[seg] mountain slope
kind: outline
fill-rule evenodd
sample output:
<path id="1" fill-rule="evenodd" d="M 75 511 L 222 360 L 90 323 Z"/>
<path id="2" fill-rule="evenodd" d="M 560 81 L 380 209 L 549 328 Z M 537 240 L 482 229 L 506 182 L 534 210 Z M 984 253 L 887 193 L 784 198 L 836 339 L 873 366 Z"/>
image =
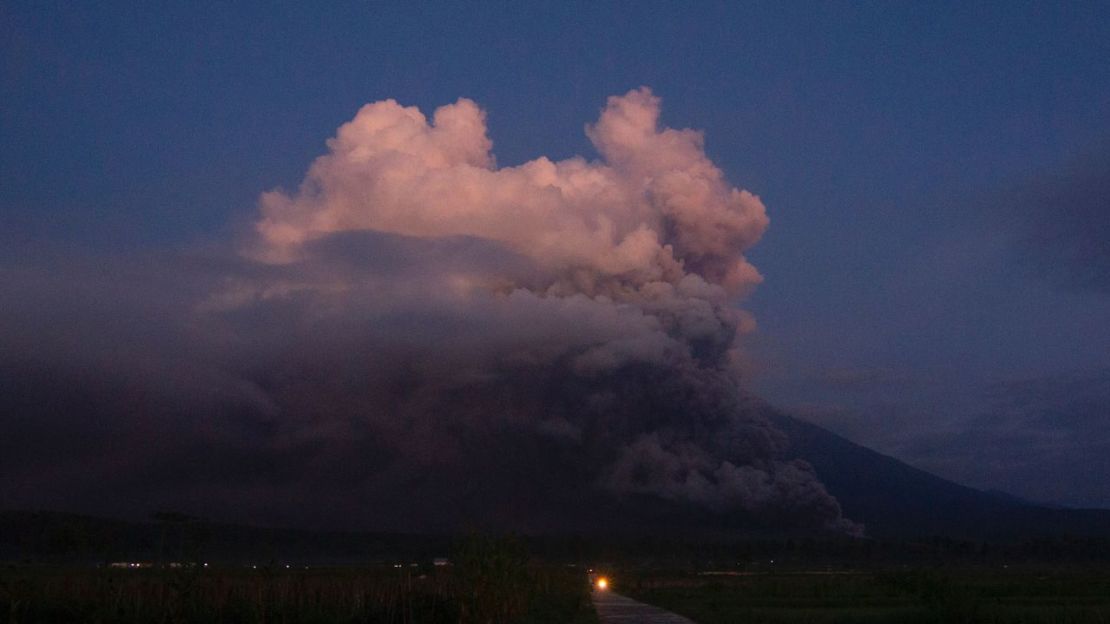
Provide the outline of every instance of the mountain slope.
<path id="1" fill-rule="evenodd" d="M 820 427 L 768 408 L 766 416 L 791 439 L 788 454 L 809 461 L 830 492 L 838 499 L 847 517 L 865 524 L 869 535 L 894 537 L 934 535 L 978 539 L 1002 539 L 1043 536 L 1110 536 L 1110 510 L 1091 510 L 1052 508 L 1003 497 L 951 482 L 859 445 Z"/>
<path id="2" fill-rule="evenodd" d="M 732 514 L 713 514 L 700 507 L 678 504 L 647 496 L 617 498 L 579 486 L 591 477 L 565 474 L 566 467 L 576 465 L 572 458 L 554 456 L 543 446 L 520 448 L 533 462 L 492 454 L 485 473 L 512 477 L 489 481 L 461 473 L 458 478 L 476 480 L 475 486 L 434 498 L 436 508 L 413 508 L 410 535 L 363 532 L 390 528 L 367 524 L 350 532 L 265 529 L 205 522 L 165 527 L 147 522 L 127 522 L 56 513 L 0 512 L 0 559 L 21 556 L 26 552 L 62 555 L 76 553 L 154 556 L 168 533 L 173 544 L 184 540 L 187 533 L 197 532 L 209 551 L 235 558 L 303 557 L 318 560 L 373 559 L 395 551 L 412 552 L 431 545 L 440 553 L 450 541 L 447 536 L 474 528 L 523 532 L 534 535 L 592 535 L 694 539 L 699 537 L 718 539 L 768 536 L 799 531 L 780 524 L 769 525 Z M 791 440 L 784 456 L 808 461 L 848 518 L 865 525 L 868 537 L 913 538 L 932 536 L 998 541 L 1044 537 L 1110 537 L 1110 510 L 1086 510 L 1041 506 L 995 492 L 983 492 L 941 478 L 854 443 L 819 426 L 792 417 L 764 404 L 754 406 Z M 441 536 L 429 542 L 428 533 Z"/>

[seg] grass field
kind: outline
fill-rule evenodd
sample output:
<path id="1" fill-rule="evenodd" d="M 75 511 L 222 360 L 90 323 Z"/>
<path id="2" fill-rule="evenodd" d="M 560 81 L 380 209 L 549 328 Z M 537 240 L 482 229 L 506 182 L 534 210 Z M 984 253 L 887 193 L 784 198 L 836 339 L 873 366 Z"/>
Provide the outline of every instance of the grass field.
<path id="1" fill-rule="evenodd" d="M 129 624 L 230 623 L 330 624 L 334 623 L 395 624 L 596 624 L 585 575 L 578 569 L 529 562 L 522 550 L 500 540 L 474 540 L 458 550 L 451 566 L 418 565 L 314 568 L 284 566 L 207 566 L 200 564 L 169 567 L 124 568 L 80 566 L 9 566 L 0 568 L 0 623 L 125 623 Z"/>
<path id="2" fill-rule="evenodd" d="M 1110 569 L 1076 568 L 1055 569 L 1001 568 L 930 568 L 859 571 L 732 572 L 725 574 L 670 574 L 626 572 L 616 591 L 690 617 L 701 624 L 770 623 L 792 624 L 913 623 L 959 624 L 963 623 L 1064 624 L 1110 623 Z"/>

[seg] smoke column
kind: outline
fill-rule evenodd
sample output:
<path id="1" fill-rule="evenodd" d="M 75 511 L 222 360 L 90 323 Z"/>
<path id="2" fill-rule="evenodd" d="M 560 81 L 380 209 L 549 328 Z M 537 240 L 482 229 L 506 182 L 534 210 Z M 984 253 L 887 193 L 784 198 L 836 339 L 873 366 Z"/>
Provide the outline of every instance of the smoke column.
<path id="1" fill-rule="evenodd" d="M 762 279 L 744 255 L 769 225 L 759 198 L 730 184 L 705 154 L 700 132 L 659 127 L 659 99 L 641 88 L 610 100 L 586 131 L 601 158 L 536 159 L 515 167 L 497 167 L 481 108 L 465 98 L 426 115 L 390 100 L 368 104 L 339 129 L 296 190 L 263 193 L 250 231 L 226 248 L 119 257 L 22 257 L 0 264 L 0 402 L 8 428 L 0 440 L 0 493 L 8 507 L 58 507 L 118 514 L 173 508 L 216 518 L 309 526 L 454 531 L 476 522 L 526 530 L 641 528 L 772 526 L 856 531 L 806 462 L 783 455 L 788 443 L 738 385 L 738 340 L 755 323 L 736 303 Z"/>
<path id="2" fill-rule="evenodd" d="M 436 109 L 430 121 L 419 110 L 388 100 L 367 105 L 328 142 L 329 153 L 315 160 L 297 193 L 269 192 L 262 196 L 255 237 L 245 252 L 264 262 L 287 265 L 315 262 L 315 246 L 342 233 L 367 232 L 403 239 L 401 246 L 429 250 L 453 245 L 474 255 L 503 254 L 499 262 L 427 264 L 404 307 L 454 323 L 465 321 L 472 336 L 419 346 L 458 358 L 442 371 L 411 352 L 405 364 L 413 396 L 395 396 L 403 412 L 449 414 L 442 423 L 429 416 L 427 449 L 445 443 L 447 456 L 461 453 L 442 435 L 462 418 L 468 429 L 528 428 L 573 446 L 586 480 L 579 485 L 615 495 L 649 497 L 726 514 L 739 512 L 813 526 L 852 528 L 806 463 L 780 458 L 786 439 L 743 401 L 733 368 L 737 339 L 753 322 L 732 303 L 762 279 L 742 253 L 757 242 L 769 224 L 762 202 L 753 194 L 730 186 L 704 152 L 701 132 L 659 128 L 660 101 L 646 87 L 609 99 L 597 122 L 585 129 L 602 160 L 538 158 L 517 167 L 496 168 L 482 110 L 468 99 Z M 350 293 L 366 284 L 328 284 Z M 406 405 L 422 394 L 421 408 Z"/>

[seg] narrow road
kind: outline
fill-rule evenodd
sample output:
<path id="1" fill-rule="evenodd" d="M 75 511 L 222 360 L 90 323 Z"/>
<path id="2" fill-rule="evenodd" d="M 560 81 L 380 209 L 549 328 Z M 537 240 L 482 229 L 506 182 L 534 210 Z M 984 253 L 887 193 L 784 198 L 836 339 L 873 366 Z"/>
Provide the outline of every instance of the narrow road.
<path id="1" fill-rule="evenodd" d="M 641 603 L 609 591 L 593 591 L 593 601 L 601 624 L 695 624 L 692 620 L 647 604 Z"/>

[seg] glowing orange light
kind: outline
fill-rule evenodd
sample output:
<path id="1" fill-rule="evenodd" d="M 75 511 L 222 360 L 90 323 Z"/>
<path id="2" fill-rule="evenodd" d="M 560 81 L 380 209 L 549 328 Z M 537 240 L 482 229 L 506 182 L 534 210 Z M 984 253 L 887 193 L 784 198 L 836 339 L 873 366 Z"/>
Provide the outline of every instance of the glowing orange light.
<path id="1" fill-rule="evenodd" d="M 596 580 L 596 586 L 598 590 L 603 590 L 607 589 L 608 585 L 608 580 L 603 577 Z"/>

